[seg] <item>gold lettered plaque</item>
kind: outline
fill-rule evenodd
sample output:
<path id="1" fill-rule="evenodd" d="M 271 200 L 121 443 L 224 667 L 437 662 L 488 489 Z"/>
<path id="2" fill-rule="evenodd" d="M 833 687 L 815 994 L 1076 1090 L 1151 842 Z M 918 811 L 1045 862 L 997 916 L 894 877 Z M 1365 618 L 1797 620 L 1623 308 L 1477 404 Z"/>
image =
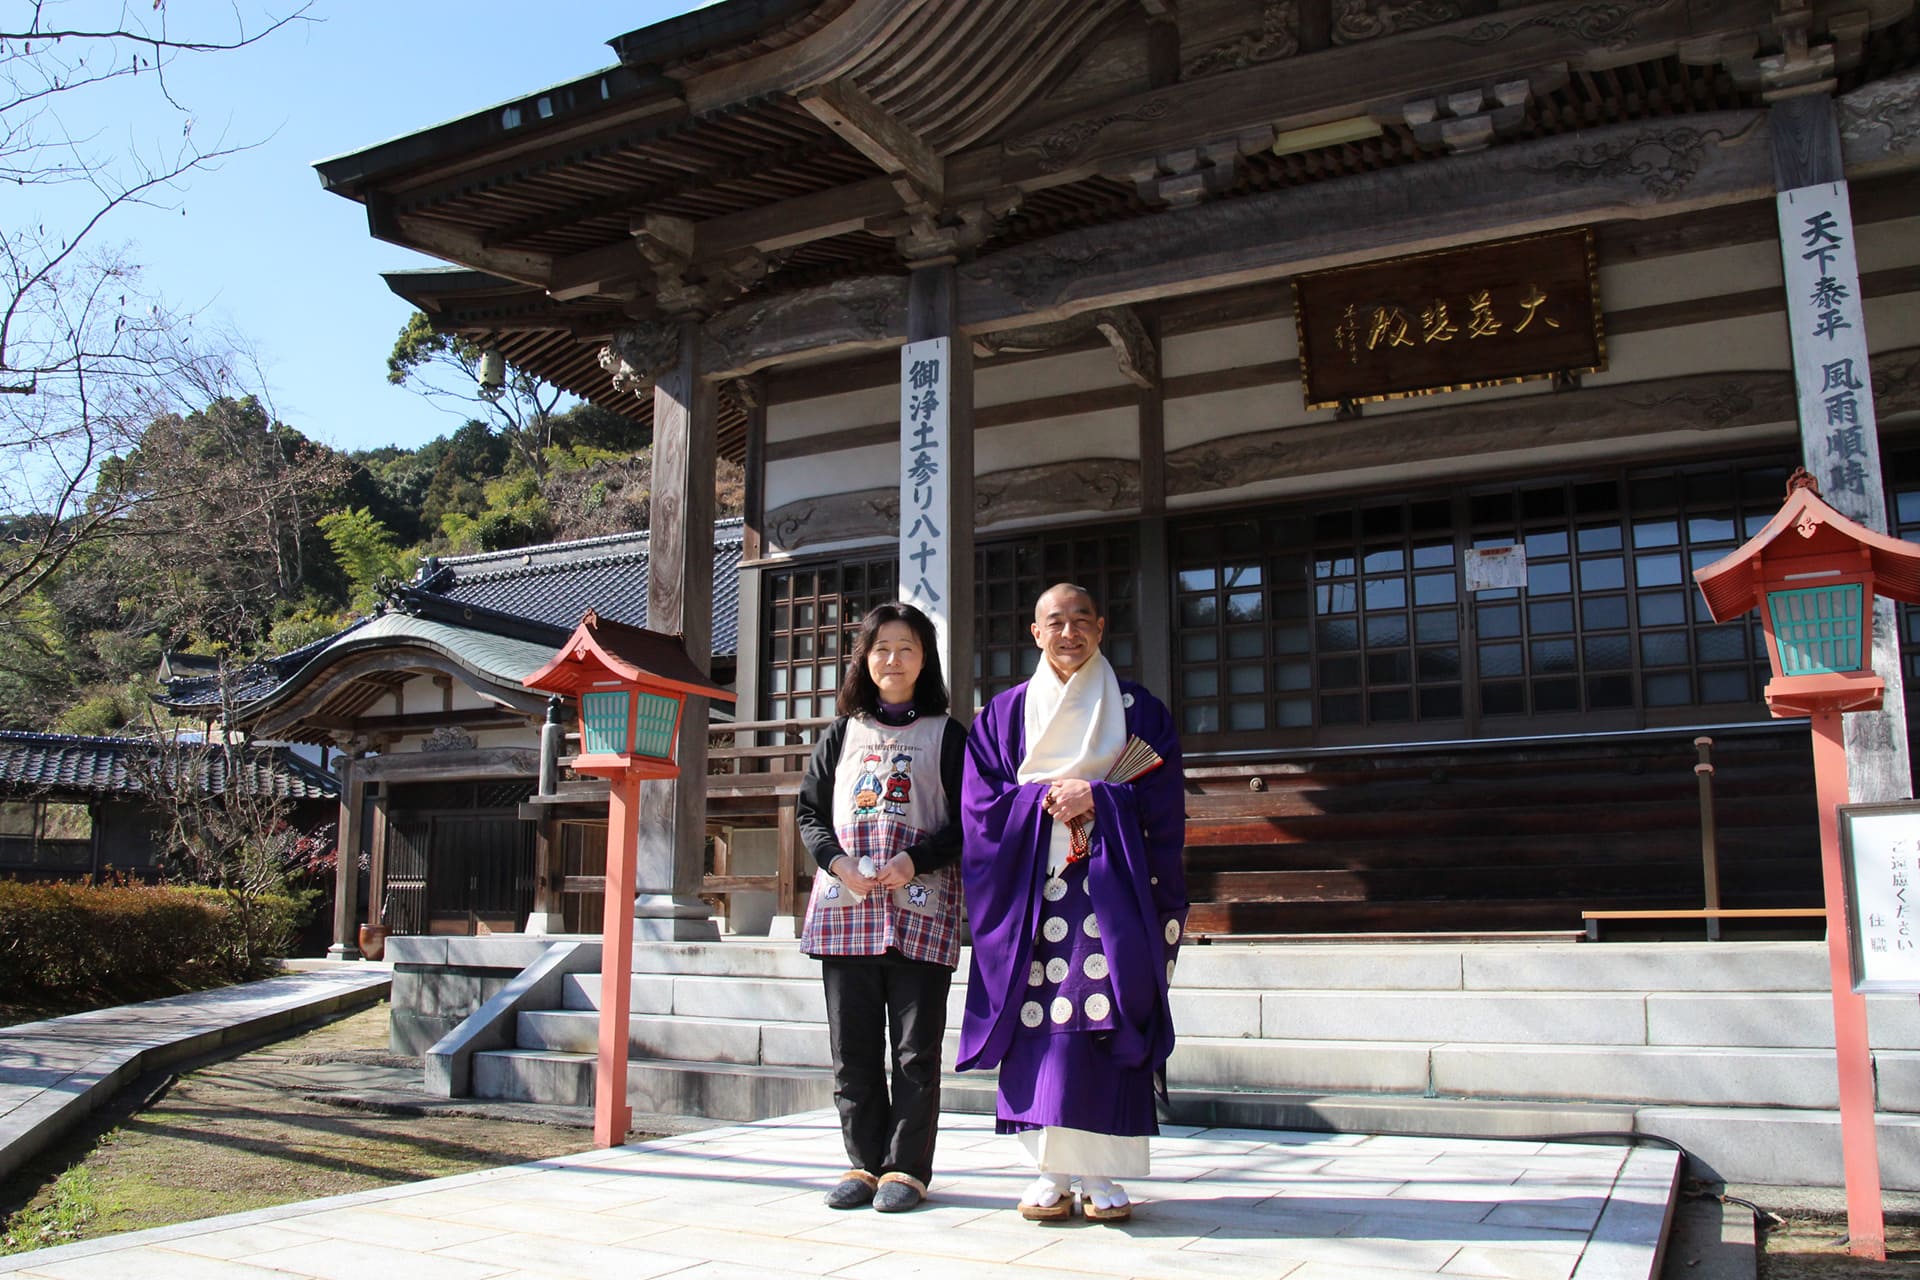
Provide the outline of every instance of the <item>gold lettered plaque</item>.
<path id="1" fill-rule="evenodd" d="M 1605 346 L 1591 229 L 1577 228 L 1302 275 L 1293 282 L 1302 382 L 1307 408 L 1316 409 L 1604 370 Z"/>

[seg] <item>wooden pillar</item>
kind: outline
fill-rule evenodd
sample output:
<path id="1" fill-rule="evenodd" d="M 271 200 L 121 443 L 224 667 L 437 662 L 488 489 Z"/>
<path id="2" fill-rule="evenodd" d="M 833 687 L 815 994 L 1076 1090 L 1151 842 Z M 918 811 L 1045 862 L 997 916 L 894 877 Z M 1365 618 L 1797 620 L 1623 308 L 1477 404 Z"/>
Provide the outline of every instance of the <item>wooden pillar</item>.
<path id="1" fill-rule="evenodd" d="M 916 265 L 909 280 L 907 345 L 902 348 L 900 560 L 898 574 L 899 598 L 928 612 L 940 637 L 942 659 L 952 697 L 952 715 L 963 725 L 970 723 L 975 705 L 975 631 L 973 354 L 969 340 L 957 328 L 957 276 L 951 259 Z"/>
<path id="2" fill-rule="evenodd" d="M 361 921 L 358 900 L 359 878 L 358 860 L 361 847 L 361 815 L 364 805 L 364 782 L 358 775 L 357 764 L 365 749 L 355 742 L 342 753 L 339 772 L 341 796 L 338 822 L 334 922 L 335 938 L 327 953 L 330 959 L 359 959 L 358 928 Z"/>
<path id="3" fill-rule="evenodd" d="M 564 877 L 559 824 L 552 805 L 535 805 L 535 858 L 534 865 L 535 897 L 524 930 L 529 936 L 547 936 L 565 931 L 563 899 Z M 540 729 L 539 796 L 550 797 L 556 793 L 558 782 L 558 761 L 564 750 L 565 729 L 562 719 L 564 709 L 560 698 L 550 698 Z M 530 806 L 523 805 L 520 811 L 524 819 Z"/>
<path id="4" fill-rule="evenodd" d="M 375 784 L 379 793 L 371 797 L 370 823 L 368 899 L 365 910 L 366 924 L 385 925 L 384 914 L 386 887 L 386 860 L 389 836 L 389 817 L 386 785 Z"/>
<path id="5" fill-rule="evenodd" d="M 1162 375 L 1137 393 L 1139 467 L 1141 486 L 1141 516 L 1138 527 L 1139 580 L 1136 595 L 1138 674 L 1140 682 L 1173 706 L 1172 628 L 1159 621 L 1172 617 L 1172 598 L 1167 557 L 1166 486 L 1163 381 Z M 1148 336 L 1156 354 L 1155 368 L 1164 371 L 1164 352 L 1158 322 L 1148 321 Z"/>
<path id="6" fill-rule="evenodd" d="M 711 671 L 716 389 L 699 376 L 700 328 L 695 320 L 681 323 L 679 359 L 656 383 L 649 558 L 648 628 L 682 636 L 687 655 L 703 673 Z M 647 781 L 641 788 L 634 906 L 636 935 L 644 938 L 692 940 L 718 938 L 708 907 L 697 896 L 704 868 L 708 701 L 690 696 L 685 703 L 677 753 L 677 779 Z"/>
<path id="7" fill-rule="evenodd" d="M 1804 465 L 1819 483 L 1825 501 L 1845 515 L 1883 534 L 1889 529 L 1850 203 L 1831 97 L 1820 91 L 1775 101 L 1769 111 L 1780 235 Z M 1899 642 L 1894 601 L 1878 597 L 1873 620 L 1874 671 L 1887 685 L 1882 709 L 1845 716 L 1848 773 L 1854 802 L 1899 800 L 1912 794 Z"/>

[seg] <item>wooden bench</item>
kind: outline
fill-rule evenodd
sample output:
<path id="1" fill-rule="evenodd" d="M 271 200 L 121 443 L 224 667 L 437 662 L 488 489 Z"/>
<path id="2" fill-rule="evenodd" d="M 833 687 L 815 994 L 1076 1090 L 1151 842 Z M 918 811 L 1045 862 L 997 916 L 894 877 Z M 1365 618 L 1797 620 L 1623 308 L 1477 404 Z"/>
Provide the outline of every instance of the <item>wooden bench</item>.
<path id="1" fill-rule="evenodd" d="M 1597 910 L 1581 912 L 1587 941 L 1600 941 L 1601 922 L 1609 920 L 1696 920 L 1822 918 L 1827 914 L 1823 908 L 1704 908 L 1698 909 Z"/>

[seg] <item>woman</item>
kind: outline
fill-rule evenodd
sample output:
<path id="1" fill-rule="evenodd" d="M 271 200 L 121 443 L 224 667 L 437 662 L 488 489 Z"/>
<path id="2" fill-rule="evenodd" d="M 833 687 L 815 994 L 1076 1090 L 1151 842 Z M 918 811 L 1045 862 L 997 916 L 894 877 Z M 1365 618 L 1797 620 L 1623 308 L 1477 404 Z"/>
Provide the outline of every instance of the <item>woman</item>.
<path id="1" fill-rule="evenodd" d="M 850 1209 L 870 1203 L 883 1213 L 910 1210 L 925 1198 L 937 1136 L 940 1066 L 948 990 L 959 955 L 960 888 L 956 867 L 960 846 L 956 809 L 964 751 L 965 732 L 947 717 L 948 697 L 931 621 L 916 608 L 896 601 L 870 610 L 854 643 L 836 706 L 841 716 L 821 735 L 802 783 L 797 810 L 799 831 L 819 866 L 800 945 L 822 963 L 838 1108 L 851 1167 L 826 1198 L 831 1208 Z M 890 1090 L 882 1048 L 890 1041 L 892 1064 Z"/>

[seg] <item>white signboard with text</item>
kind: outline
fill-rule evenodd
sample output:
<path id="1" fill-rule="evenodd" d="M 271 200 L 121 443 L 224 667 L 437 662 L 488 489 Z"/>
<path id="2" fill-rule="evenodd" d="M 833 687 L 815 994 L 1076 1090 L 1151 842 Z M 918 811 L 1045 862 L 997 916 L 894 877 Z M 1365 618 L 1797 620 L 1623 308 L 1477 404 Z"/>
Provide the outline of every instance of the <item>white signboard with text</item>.
<path id="1" fill-rule="evenodd" d="M 1920 891 L 1913 887 L 1916 868 L 1920 866 L 1920 802 L 1900 801 L 1887 803 L 1843 805 L 1839 807 L 1853 985 L 1855 992 L 1920 992 Z"/>
<path id="2" fill-rule="evenodd" d="M 1850 517 L 1884 530 L 1884 510 L 1876 522 L 1869 514 L 1880 505 L 1877 432 L 1850 204 L 1846 184 L 1833 182 L 1781 192 L 1776 195 L 1791 342 L 1806 459 L 1827 501 Z"/>
<path id="3" fill-rule="evenodd" d="M 944 660 L 950 659 L 951 576 L 949 479 L 951 374 L 950 339 L 938 338 L 907 344 L 901 350 L 900 416 L 901 426 L 900 536 L 898 598 L 923 610 L 934 623 Z M 962 677 L 949 669 L 949 680 L 959 681 Z"/>

